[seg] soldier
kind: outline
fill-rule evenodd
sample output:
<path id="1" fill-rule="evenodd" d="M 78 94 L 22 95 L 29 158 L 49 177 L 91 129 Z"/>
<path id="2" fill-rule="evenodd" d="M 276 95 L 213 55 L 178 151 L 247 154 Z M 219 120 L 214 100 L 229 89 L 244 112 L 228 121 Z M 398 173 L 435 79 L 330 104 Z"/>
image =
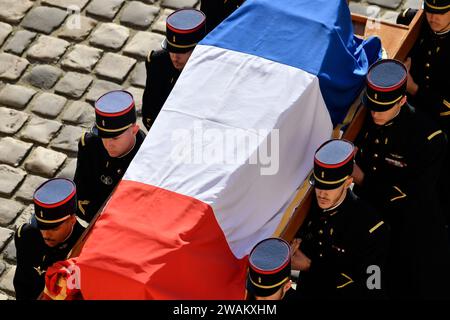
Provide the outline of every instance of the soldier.
<path id="1" fill-rule="evenodd" d="M 21 225 L 15 233 L 15 243 L 17 254 L 17 266 L 13 282 L 17 300 L 36 300 L 45 287 L 45 273 L 48 267 L 61 260 L 65 260 L 84 229 L 76 220 L 76 188 L 74 183 L 66 179 L 58 178 L 46 181 L 36 189 L 33 197 L 35 213 L 31 222 Z"/>
<path id="2" fill-rule="evenodd" d="M 383 214 L 383 218 L 391 225 L 391 237 L 388 282 L 391 297 L 442 297 L 449 288 L 444 286 L 447 280 L 449 251 L 447 247 L 443 219 L 438 203 L 436 183 L 439 176 L 446 147 L 446 136 L 432 121 L 410 106 L 406 101 L 407 69 L 400 61 L 388 59 L 377 62 L 369 69 L 367 77 L 367 88 L 363 96 L 363 103 L 370 111 L 356 143 L 359 148 L 354 173 L 355 183 L 359 186 L 354 189 L 357 194 L 374 206 Z"/>
<path id="3" fill-rule="evenodd" d="M 439 123 L 442 130 L 450 137 L 450 81 L 448 75 L 450 72 L 450 0 L 426 0 L 424 6 L 427 22 L 423 23 L 420 36 L 405 64 L 409 69 L 407 90 L 411 104 L 416 108 L 431 116 L 435 121 Z M 441 204 L 447 213 L 447 219 L 450 224 L 450 196 L 449 198 L 450 188 L 448 182 L 450 178 L 450 143 L 447 147 L 447 157 L 444 163 L 446 164 L 442 169 L 439 182 L 440 198 Z"/>
<path id="4" fill-rule="evenodd" d="M 211 31 L 232 13 L 238 8 L 242 5 L 245 0 L 202 0 L 200 10 L 205 13 L 206 17 L 206 22 L 207 34 Z"/>
<path id="5" fill-rule="evenodd" d="M 269 238 L 261 241 L 254 246 L 249 256 L 249 272 L 247 278 L 247 289 L 252 298 L 259 300 L 282 300 L 291 287 L 291 282 L 290 278 L 291 272 L 291 258 L 290 246 L 285 240 L 278 238 Z"/>
<path id="6" fill-rule="evenodd" d="M 166 37 L 161 45 L 163 50 L 155 51 L 150 52 L 146 61 L 146 70 L 147 74 L 146 85 L 143 96 L 142 116 L 145 127 L 149 130 L 173 88 L 181 72 L 186 64 L 196 45 L 205 36 L 205 15 L 201 11 L 193 9 L 180 9 L 168 16 L 166 23 Z"/>
<path id="7" fill-rule="evenodd" d="M 299 297 L 308 299 L 325 298 L 338 298 L 336 299 L 382 297 L 385 291 L 381 282 L 383 278 L 384 266 L 387 255 L 389 235 L 389 228 L 374 209 L 358 198 L 349 188 L 353 181 L 351 176 L 354 162 L 355 148 L 351 142 L 344 140 L 329 140 L 319 147 L 315 154 L 313 175 L 311 181 L 314 185 L 316 198 L 306 219 L 293 242 L 292 268 L 300 271 L 296 290 Z M 374 271 L 374 280 L 367 281 Z"/>
<path id="8" fill-rule="evenodd" d="M 118 90 L 106 93 L 95 102 L 95 108 L 96 122 L 91 131 L 83 134 L 78 145 L 78 153 L 77 166 L 74 179 L 78 190 L 78 208 L 77 215 L 85 221 L 90 222 L 122 177 L 146 136 L 136 123 L 136 114 L 134 100 L 131 94 L 126 91 Z"/>

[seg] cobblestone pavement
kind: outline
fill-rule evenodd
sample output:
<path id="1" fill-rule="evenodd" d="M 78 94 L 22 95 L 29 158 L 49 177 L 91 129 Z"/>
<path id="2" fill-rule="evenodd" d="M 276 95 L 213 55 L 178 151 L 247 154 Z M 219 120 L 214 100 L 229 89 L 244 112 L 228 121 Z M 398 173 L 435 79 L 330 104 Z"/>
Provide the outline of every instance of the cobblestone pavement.
<path id="1" fill-rule="evenodd" d="M 0 300 L 14 299 L 13 279 L 16 259 L 13 234 L 17 227 L 28 220 L 33 212 L 31 202 L 34 189 L 46 179 L 57 176 L 72 178 L 76 164 L 77 142 L 82 132 L 90 126 L 94 119 L 92 104 L 97 97 L 109 90 L 122 88 L 128 90 L 134 95 L 139 113 L 146 74 L 143 61 L 150 50 L 159 48 L 165 29 L 165 18 L 176 8 L 199 6 L 199 0 L 0 0 Z M 406 7 L 417 7 L 420 0 L 359 0 L 350 2 L 350 8 L 354 12 L 391 21 Z"/>

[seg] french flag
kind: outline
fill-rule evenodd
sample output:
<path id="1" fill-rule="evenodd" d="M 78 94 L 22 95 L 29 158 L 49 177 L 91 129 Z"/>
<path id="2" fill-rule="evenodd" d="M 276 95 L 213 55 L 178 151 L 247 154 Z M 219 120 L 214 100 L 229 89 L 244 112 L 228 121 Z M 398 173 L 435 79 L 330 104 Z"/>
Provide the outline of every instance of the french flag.
<path id="1" fill-rule="evenodd" d="M 81 271 L 81 291 L 85 299 L 244 299 L 247 257 L 252 247 L 259 241 L 278 233 L 292 213 L 291 202 L 311 169 L 316 148 L 331 136 L 333 126 L 343 120 L 350 106 L 364 85 L 364 77 L 370 64 L 379 57 L 380 43 L 377 39 L 362 41 L 354 37 L 349 9 L 345 0 L 248 0 L 242 6 L 198 44 L 143 144 L 97 221 L 76 262 Z"/>

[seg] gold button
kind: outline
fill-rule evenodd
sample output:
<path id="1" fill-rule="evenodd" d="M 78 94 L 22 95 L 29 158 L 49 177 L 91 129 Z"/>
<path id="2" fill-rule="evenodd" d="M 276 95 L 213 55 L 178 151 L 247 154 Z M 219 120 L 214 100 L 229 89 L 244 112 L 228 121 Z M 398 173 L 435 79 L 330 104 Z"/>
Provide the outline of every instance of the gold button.
<path id="1" fill-rule="evenodd" d="M 428 51 L 428 55 L 431 55 L 431 51 Z"/>
<path id="2" fill-rule="evenodd" d="M 321 234 L 323 234 L 323 230 L 319 230 L 319 234 L 323 235 Z"/>
<path id="3" fill-rule="evenodd" d="M 374 158 L 378 158 L 378 154 L 374 154 Z"/>
<path id="4" fill-rule="evenodd" d="M 427 81 L 428 80 L 431 78 L 428 76 L 425 77 Z"/>
<path id="5" fill-rule="evenodd" d="M 375 167 L 372 168 L 374 172 L 375 171 L 378 169 Z"/>
<path id="6" fill-rule="evenodd" d="M 320 247 L 322 244 L 322 242 L 319 242 Z"/>
<path id="7" fill-rule="evenodd" d="M 375 144 L 379 144 L 379 140 L 377 138 L 375 141 Z"/>
<path id="8" fill-rule="evenodd" d="M 321 253 L 320 252 L 319 257 L 323 257 L 323 254 Z"/>
<path id="9" fill-rule="evenodd" d="M 430 66 L 430 64 L 428 63 L 426 63 L 425 67 L 429 68 Z"/>

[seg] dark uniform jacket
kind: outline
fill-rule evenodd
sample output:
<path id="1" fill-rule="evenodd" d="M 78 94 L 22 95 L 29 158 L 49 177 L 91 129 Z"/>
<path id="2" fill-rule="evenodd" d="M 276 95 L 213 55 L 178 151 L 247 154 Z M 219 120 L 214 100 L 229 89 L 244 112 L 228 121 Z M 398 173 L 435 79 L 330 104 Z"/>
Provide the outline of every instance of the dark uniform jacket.
<path id="1" fill-rule="evenodd" d="M 410 54 L 412 60 L 411 75 L 419 87 L 418 93 L 411 100 L 412 105 L 431 116 L 434 120 L 438 122 L 449 138 L 450 134 L 450 80 L 449 76 L 450 72 L 450 31 L 442 35 L 436 35 L 430 28 L 427 22 L 424 21 L 419 39 L 415 46 Z M 450 178 L 450 143 L 447 147 L 447 154 L 444 167 L 442 168 L 441 177 L 439 181 L 440 197 L 441 204 L 446 212 L 448 223 L 450 223 L 450 187 L 448 182 Z"/>
<path id="2" fill-rule="evenodd" d="M 389 227 L 372 208 L 356 197 L 354 193 L 349 190 L 344 202 L 334 208 L 326 210 L 320 209 L 315 202 L 307 218 L 298 232 L 297 237 L 302 239 L 300 250 L 311 259 L 311 265 L 309 271 L 301 271 L 297 285 L 296 293 L 301 297 L 306 299 L 325 298 L 335 298 L 339 299 L 379 297 L 383 297 L 383 285 L 378 289 L 369 290 L 366 284 L 367 280 L 374 272 L 367 268 L 372 265 L 379 266 L 381 273 L 381 281 L 383 277 L 384 265 L 387 254 L 389 239 Z"/>
<path id="3" fill-rule="evenodd" d="M 206 22 L 207 34 L 212 30 L 239 7 L 245 0 L 202 0 L 200 9 L 206 16 Z"/>
<path id="4" fill-rule="evenodd" d="M 393 270 L 391 295 L 423 297 L 438 292 L 437 284 L 445 279 L 442 267 L 447 264 L 448 250 L 442 213 L 437 198 L 436 182 L 439 176 L 446 147 L 446 136 L 435 123 L 406 103 L 398 114 L 393 120 L 382 126 L 375 125 L 369 115 L 355 143 L 359 149 L 355 160 L 365 174 L 363 185 L 355 187 L 354 191 L 362 198 L 378 209 L 391 227 L 391 250 L 390 269 Z"/>
<path id="5" fill-rule="evenodd" d="M 48 267 L 59 261 L 65 260 L 76 242 L 81 235 L 84 229 L 77 221 L 72 232 L 68 239 L 64 242 L 55 247 L 50 247 L 46 245 L 42 236 L 36 224 L 25 223 L 19 227 L 15 234 L 15 243 L 17 254 L 17 266 L 13 282 L 17 300 L 28 300 L 37 299 L 45 287 L 45 273 Z"/>
<path id="6" fill-rule="evenodd" d="M 433 32 L 426 21 L 423 24 L 420 36 L 418 40 L 410 54 L 412 61 L 411 70 L 411 74 L 414 80 L 418 84 L 419 89 L 415 97 L 410 100 L 413 106 L 433 116 L 441 125 L 448 135 L 450 132 L 450 80 L 449 76 L 450 70 L 450 31 L 442 35 L 438 35 Z"/>
<path id="7" fill-rule="evenodd" d="M 151 51 L 145 63 L 147 72 L 146 85 L 143 96 L 142 113 L 144 126 L 149 130 L 164 104 L 173 88 L 181 72 L 174 67 L 170 58 L 168 51 L 162 50 L 157 51 Z"/>
<path id="8" fill-rule="evenodd" d="M 77 215 L 85 221 L 90 222 L 102 205 L 107 199 L 124 174 L 141 145 L 145 137 L 144 132 L 140 129 L 136 136 L 136 142 L 134 148 L 124 156 L 115 158 L 110 157 L 107 151 L 104 147 L 102 141 L 99 137 L 87 132 L 82 135 L 78 145 L 78 151 L 77 166 L 74 179 L 77 189 L 78 208 Z"/>

